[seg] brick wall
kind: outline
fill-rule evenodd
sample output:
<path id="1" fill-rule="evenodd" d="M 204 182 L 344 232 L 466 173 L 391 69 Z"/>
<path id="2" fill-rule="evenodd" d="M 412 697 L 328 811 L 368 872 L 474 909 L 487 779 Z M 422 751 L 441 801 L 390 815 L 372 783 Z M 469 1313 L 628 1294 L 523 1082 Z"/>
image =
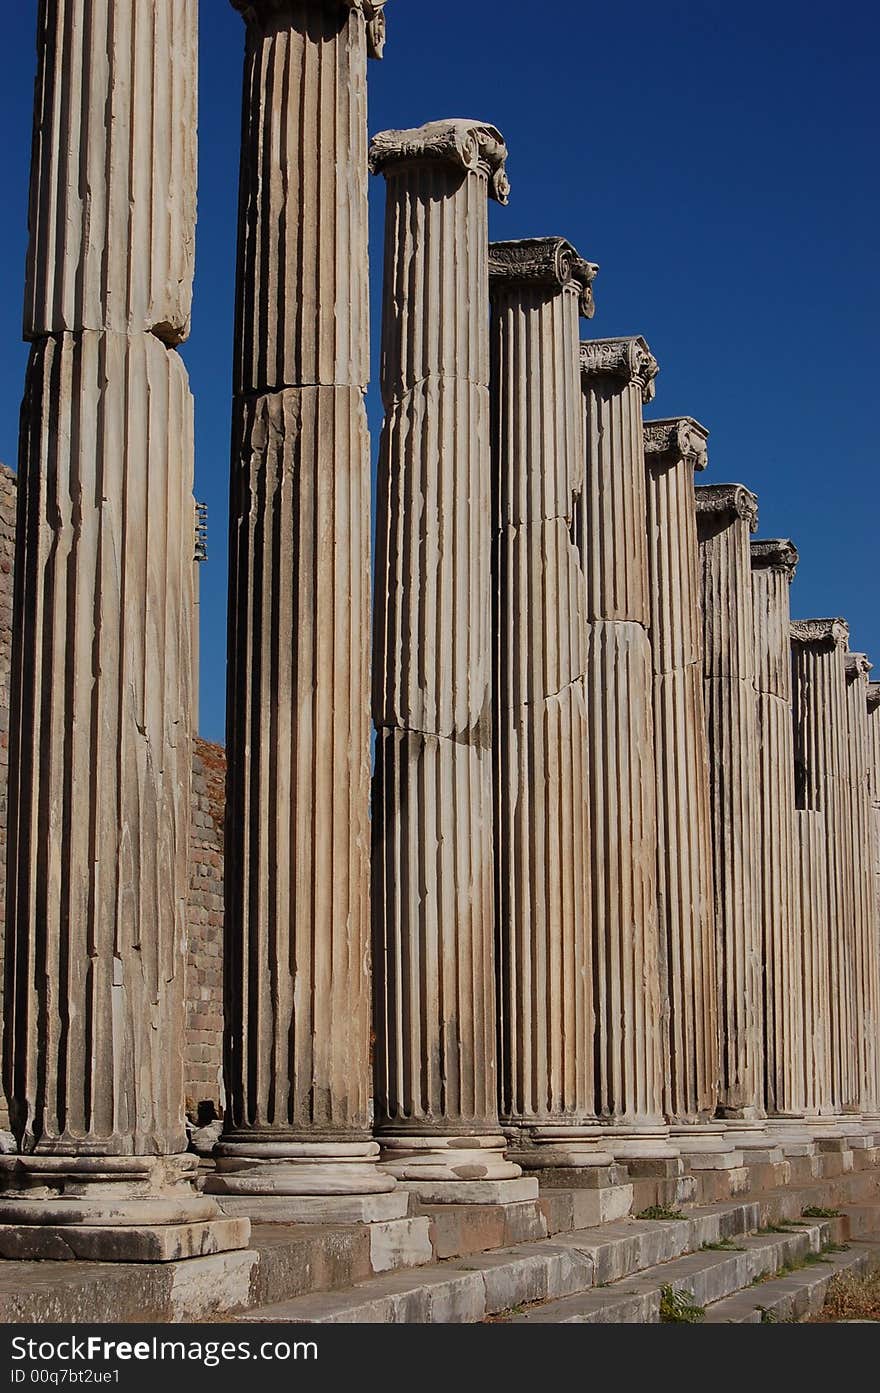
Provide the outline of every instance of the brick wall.
<path id="1" fill-rule="evenodd" d="M 191 877 L 187 919 L 188 942 L 186 995 L 185 1090 L 189 1114 L 206 1120 L 221 1107 L 222 1023 L 223 824 L 225 795 L 225 754 L 222 747 L 197 739 L 194 747 L 191 852 Z M 8 744 L 12 590 L 16 513 L 16 480 L 14 472 L 0 463 L 0 974 L 2 970 L 5 913 Z M 0 1126 L 5 1125 L 6 1110 L 0 1095 Z"/>
<path id="2" fill-rule="evenodd" d="M 188 904 L 188 933 L 185 1065 L 187 1108 L 193 1118 L 201 1113 L 205 1121 L 210 1120 L 211 1104 L 216 1113 L 221 1103 L 222 1031 L 223 831 L 225 804 L 226 757 L 222 746 L 196 739 L 193 764 L 190 890 Z"/>

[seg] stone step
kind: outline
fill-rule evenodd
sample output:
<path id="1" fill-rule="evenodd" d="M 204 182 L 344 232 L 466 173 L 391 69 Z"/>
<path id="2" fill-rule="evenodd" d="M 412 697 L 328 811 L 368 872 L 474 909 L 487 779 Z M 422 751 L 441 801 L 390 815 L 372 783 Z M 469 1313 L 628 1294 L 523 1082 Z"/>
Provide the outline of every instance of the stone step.
<path id="1" fill-rule="evenodd" d="M 835 1275 L 844 1272 L 860 1274 L 880 1266 L 880 1243 L 853 1242 L 843 1253 L 827 1253 L 821 1264 L 794 1271 L 778 1279 L 745 1289 L 709 1305 L 706 1311 L 705 1323 L 772 1323 L 800 1321 L 821 1311 L 830 1284 Z"/>
<path id="2" fill-rule="evenodd" d="M 368 1225 L 306 1225 L 252 1224 L 250 1248 L 194 1259 L 161 1263 L 38 1262 L 0 1261 L 0 1323 L 95 1320 L 100 1322 L 197 1321 L 224 1317 L 232 1312 L 318 1290 L 343 1289 L 378 1272 L 413 1267 L 434 1261 L 429 1217 L 421 1216 Z"/>
<path id="3" fill-rule="evenodd" d="M 676 1220 L 627 1220 L 561 1234 L 549 1239 L 421 1268 L 411 1273 L 396 1273 L 362 1282 L 343 1292 L 318 1292 L 252 1309 L 236 1318 L 247 1323 L 377 1323 L 473 1322 L 535 1302 L 553 1302 L 664 1263 L 701 1246 L 745 1233 L 759 1222 L 758 1206 L 751 1203 L 708 1207 Z"/>
<path id="4" fill-rule="evenodd" d="M 546 1189 L 537 1202 L 516 1206 L 436 1206 L 384 1225 L 304 1225 L 254 1224 L 250 1249 L 186 1261 L 157 1264 L 109 1264 L 90 1262 L 0 1262 L 0 1319 L 3 1323 L 54 1321 L 194 1321 L 230 1318 L 246 1310 L 261 1320 L 263 1309 L 322 1292 L 359 1291 L 384 1274 L 397 1272 L 412 1280 L 440 1265 L 445 1272 L 478 1254 L 504 1252 L 546 1239 L 590 1259 L 599 1296 L 606 1299 L 600 1286 L 672 1259 L 700 1245 L 776 1222 L 781 1217 L 797 1220 L 807 1205 L 842 1210 L 852 1217 L 853 1237 L 880 1235 L 873 1211 L 880 1206 L 880 1175 L 856 1171 L 835 1179 L 687 1209 L 682 1219 L 654 1221 L 632 1219 L 596 1224 L 611 1204 L 629 1204 L 627 1183 L 601 1189 Z M 636 1320 L 635 1310 L 652 1310 L 651 1294 L 618 1302 L 613 1320 Z M 518 1305 L 529 1300 L 529 1281 L 536 1281 L 534 1267 L 516 1277 Z M 835 1236 L 843 1241 L 847 1230 L 842 1226 Z"/>
<path id="5" fill-rule="evenodd" d="M 731 1249 L 694 1251 L 623 1277 L 604 1289 L 600 1288 L 562 1300 L 546 1302 L 527 1311 L 509 1314 L 510 1323 L 617 1323 L 632 1321 L 659 1323 L 662 1292 L 665 1287 L 692 1295 L 696 1304 L 703 1307 L 750 1286 L 755 1279 L 803 1261 L 809 1253 L 817 1254 L 824 1243 L 831 1240 L 837 1221 L 816 1221 L 782 1233 L 740 1234 Z"/>

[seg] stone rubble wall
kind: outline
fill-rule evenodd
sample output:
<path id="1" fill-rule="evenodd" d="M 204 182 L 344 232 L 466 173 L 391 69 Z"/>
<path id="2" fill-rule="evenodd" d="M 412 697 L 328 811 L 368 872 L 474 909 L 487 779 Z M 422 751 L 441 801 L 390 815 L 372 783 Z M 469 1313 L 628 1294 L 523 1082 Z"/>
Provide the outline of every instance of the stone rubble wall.
<path id="1" fill-rule="evenodd" d="M 222 747 L 197 738 L 194 744 L 189 890 L 187 921 L 186 1034 L 185 1047 L 185 1093 L 187 1113 L 192 1120 L 207 1120 L 222 1107 L 222 1053 L 223 1019 L 222 974 L 223 908 L 223 836 L 225 797 L 226 757 Z M 16 520 L 16 473 L 0 463 L 0 927 L 5 921 L 8 748 L 13 574 Z M 0 930 L 0 979 L 3 971 L 4 935 Z M 0 1126 L 6 1123 L 6 1103 L 0 1103 Z"/>

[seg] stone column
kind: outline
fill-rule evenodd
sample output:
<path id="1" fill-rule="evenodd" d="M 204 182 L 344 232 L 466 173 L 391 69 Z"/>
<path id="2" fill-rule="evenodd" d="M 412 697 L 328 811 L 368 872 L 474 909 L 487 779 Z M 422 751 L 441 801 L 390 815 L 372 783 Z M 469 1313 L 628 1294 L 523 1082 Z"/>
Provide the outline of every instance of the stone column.
<path id="1" fill-rule="evenodd" d="M 707 432 L 698 422 L 684 417 L 645 423 L 649 571 L 658 837 L 658 904 L 665 951 L 668 1030 L 664 1035 L 665 1112 L 672 1122 L 672 1135 L 686 1154 L 726 1155 L 729 1164 L 736 1159 L 717 1122 L 710 1125 L 718 1104 L 719 1064 L 712 855 L 712 832 L 702 668 L 703 643 L 700 592 L 700 562 L 694 499 L 694 472 L 708 465 Z"/>
<path id="2" fill-rule="evenodd" d="M 40 4 L 24 331 L 32 344 L 21 418 L 10 735 L 5 1077 L 19 1155 L 0 1159 L 0 1254 L 5 1257 L 145 1261 L 187 1257 L 245 1244 L 248 1222 L 222 1219 L 215 1203 L 195 1190 L 196 1157 L 185 1154 L 183 1057 L 185 944 L 192 719 L 193 509 L 193 415 L 187 375 L 175 347 L 189 334 L 196 193 L 197 3 L 193 0 L 71 0 L 64 5 Z"/>
<path id="3" fill-rule="evenodd" d="M 818 619 L 792 623 L 793 691 L 797 801 L 801 809 L 823 813 L 826 841 L 829 998 L 825 1006 L 829 1016 L 831 1099 L 835 1114 L 856 1114 L 859 1100 L 852 1005 L 853 983 L 853 888 L 851 832 L 847 825 L 847 713 L 845 658 L 849 627 L 841 619 Z"/>
<path id="4" fill-rule="evenodd" d="M 763 1011 L 761 973 L 762 950 L 757 859 L 757 747 L 754 619 L 749 538 L 757 523 L 757 500 L 744 486 L 720 484 L 696 488 L 702 579 L 705 688 L 713 829 L 714 887 L 721 1055 L 720 1116 L 752 1125 L 763 1116 Z M 745 1146 L 751 1139 L 749 1126 L 731 1129 Z"/>
<path id="5" fill-rule="evenodd" d="M 878 959 L 878 927 L 873 899 L 873 873 L 871 845 L 869 777 L 868 680 L 872 665 L 865 654 L 851 653 L 846 658 L 847 695 L 847 739 L 848 793 L 853 843 L 853 938 L 854 942 L 853 1003 L 860 1112 L 875 1119 L 880 1105 L 876 1089 L 880 1019 L 878 1012 L 878 991 L 880 987 L 880 963 Z"/>
<path id="6" fill-rule="evenodd" d="M 677 1121 L 694 1122 L 715 1114 L 718 1074 L 710 815 L 702 673 L 702 632 L 699 559 L 694 500 L 694 472 L 707 468 L 707 430 L 688 417 L 644 423 L 647 476 L 648 538 L 658 823 L 658 901 L 665 942 L 670 1033 L 666 1080 L 666 1113 Z"/>
<path id="7" fill-rule="evenodd" d="M 195 527 L 193 573 L 193 608 L 192 631 L 192 704 L 194 727 L 194 733 L 198 734 L 199 726 L 200 694 L 200 626 L 201 566 L 208 561 L 207 538 L 207 504 L 195 501 Z"/>
<path id="8" fill-rule="evenodd" d="M 462 1201 L 534 1196 L 535 1180 L 516 1181 L 520 1169 L 505 1159 L 497 1099 L 492 783 L 491 501 L 489 369 L 488 197 L 507 200 L 506 147 L 495 128 L 468 121 L 448 121 L 376 136 L 371 148 L 372 168 L 387 178 L 387 202 L 381 386 L 386 413 L 379 459 L 374 652 L 374 718 L 378 730 L 373 810 L 375 1003 L 377 1128 L 387 1169 L 426 1199 Z"/>
<path id="9" fill-rule="evenodd" d="M 866 691 L 869 822 L 872 909 L 873 919 L 873 950 L 880 959 L 880 683 L 869 683 Z M 876 1020 L 880 1020 L 880 981 L 874 976 Z M 880 1057 L 877 1057 L 874 1084 L 877 1096 L 880 1096 Z"/>
<path id="10" fill-rule="evenodd" d="M 588 724 L 588 778 L 586 794 L 590 809 L 590 864 L 594 949 L 597 1104 L 610 1151 L 621 1157 L 671 1157 L 663 1111 L 663 1007 L 661 948 L 657 900 L 657 829 L 653 718 L 646 482 L 642 405 L 653 397 L 657 364 L 642 338 L 582 342 L 581 359 L 587 430 L 585 485 L 580 497 L 575 532 L 586 574 L 586 643 L 585 694 Z"/>
<path id="11" fill-rule="evenodd" d="M 370 450 L 364 397 L 368 374 L 368 253 L 367 56 L 382 44 L 382 6 L 363 0 L 233 0 L 246 21 L 230 517 L 225 974 L 225 1063 L 228 1110 L 210 1189 L 224 1195 L 223 1208 L 273 1219 L 393 1217 L 407 1200 L 377 1168 L 378 1149 L 371 1132 L 369 849 L 370 744 L 369 653 Z"/>
<path id="12" fill-rule="evenodd" d="M 804 972 L 795 809 L 795 786 L 790 645 L 790 590 L 798 562 L 798 551 L 788 539 L 752 541 L 751 554 L 755 644 L 755 677 L 757 724 L 757 862 L 759 921 L 763 936 L 764 1026 L 764 1104 L 777 1132 L 796 1145 L 797 1130 L 789 1124 L 802 1121 L 806 1106 L 803 979 Z"/>
<path id="13" fill-rule="evenodd" d="M 803 970 L 800 990 L 803 1004 L 804 1032 L 804 1104 L 807 1115 L 812 1118 L 833 1113 L 831 1066 L 831 1021 L 828 1007 L 831 995 L 829 956 L 828 908 L 829 900 L 827 848 L 828 842 L 824 812 L 798 809 L 795 813 L 796 833 L 796 871 L 799 896 Z"/>
<path id="14" fill-rule="evenodd" d="M 598 1153 L 585 1124 L 595 1129 L 591 925 L 589 871 L 589 806 L 586 799 L 587 719 L 584 702 L 585 644 L 585 581 L 581 557 L 572 537 L 573 518 L 584 480 L 585 442 L 579 359 L 579 317 L 593 317 L 592 282 L 597 270 L 560 237 L 490 245 L 492 429 L 494 494 L 493 600 L 495 647 L 495 792 L 500 1112 L 517 1159 L 535 1169 L 595 1166 Z"/>

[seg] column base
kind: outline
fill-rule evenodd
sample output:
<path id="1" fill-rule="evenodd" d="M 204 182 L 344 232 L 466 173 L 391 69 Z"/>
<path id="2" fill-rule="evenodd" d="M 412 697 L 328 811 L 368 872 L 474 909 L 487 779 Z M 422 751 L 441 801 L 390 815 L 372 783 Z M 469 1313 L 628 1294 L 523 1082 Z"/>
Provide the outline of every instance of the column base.
<path id="1" fill-rule="evenodd" d="M 811 1120 L 810 1127 L 813 1137 L 817 1143 L 839 1143 L 848 1150 L 854 1140 L 858 1144 L 865 1135 L 865 1131 L 861 1115 L 838 1113 L 822 1115 Z"/>
<path id="2" fill-rule="evenodd" d="M 410 1195 L 400 1186 L 396 1186 L 393 1191 L 369 1195 L 319 1195 L 307 1196 L 285 1195 L 216 1195 L 219 1210 L 226 1216 L 248 1215 L 254 1222 L 286 1224 L 358 1224 L 383 1223 L 408 1217 Z"/>
<path id="3" fill-rule="evenodd" d="M 768 1135 L 781 1147 L 786 1158 L 795 1157 L 812 1157 L 817 1153 L 810 1122 L 805 1115 L 773 1115 L 767 1118 Z"/>
<path id="4" fill-rule="evenodd" d="M 684 1124 L 672 1123 L 669 1128 L 670 1144 L 677 1149 L 687 1169 L 692 1170 L 737 1170 L 743 1166 L 743 1153 L 736 1148 L 720 1123 L 702 1123 Z"/>
<path id="5" fill-rule="evenodd" d="M 453 1135 L 382 1136 L 382 1157 L 380 1169 L 396 1179 L 405 1191 L 416 1194 L 423 1203 L 459 1203 L 492 1204 L 514 1203 L 538 1198 L 537 1180 L 523 1177 L 520 1166 L 505 1157 L 505 1137 L 498 1135 Z"/>
<path id="6" fill-rule="evenodd" d="M 631 1212 L 633 1193 L 627 1171 L 597 1139 L 595 1123 L 585 1126 L 548 1125 L 543 1127 L 510 1127 L 506 1129 L 509 1157 L 537 1180 L 542 1190 L 575 1190 L 579 1192 L 577 1202 L 578 1226 L 589 1226 L 626 1216 Z"/>
<path id="7" fill-rule="evenodd" d="M 115 1262 L 167 1262 L 246 1248 L 251 1234 L 248 1219 L 223 1216 L 215 1201 L 198 1193 L 194 1185 L 199 1158 L 188 1154 L 164 1157 L 80 1157 L 23 1155 L 0 1157 L 0 1257 L 23 1260 L 81 1260 Z"/>
<path id="8" fill-rule="evenodd" d="M 540 1171 L 551 1168 L 594 1171 L 598 1168 L 611 1168 L 614 1164 L 613 1154 L 603 1147 L 596 1124 L 573 1126 L 549 1124 L 545 1126 L 506 1126 L 507 1147 L 509 1159 L 527 1171 Z"/>
<path id="9" fill-rule="evenodd" d="M 303 1142 L 259 1140 L 222 1140 L 215 1149 L 215 1170 L 206 1178 L 204 1190 L 214 1198 L 225 1215 L 247 1214 L 262 1222 L 373 1222 L 403 1217 L 407 1211 L 407 1197 L 396 1194 L 395 1178 L 379 1169 L 379 1146 L 374 1142 Z"/>
<path id="10" fill-rule="evenodd" d="M 631 1164 L 643 1160 L 651 1161 L 680 1162 L 680 1153 L 676 1146 L 670 1143 L 669 1126 L 650 1123 L 642 1124 L 621 1124 L 597 1127 L 597 1135 L 605 1149 L 611 1153 L 615 1160 L 620 1160 L 632 1170 Z"/>
<path id="11" fill-rule="evenodd" d="M 742 1153 L 744 1163 L 748 1165 L 767 1164 L 779 1164 L 785 1160 L 783 1151 L 777 1140 L 768 1129 L 768 1123 L 766 1117 L 748 1117 L 736 1118 L 728 1116 L 720 1120 L 726 1136 L 737 1150 Z"/>

